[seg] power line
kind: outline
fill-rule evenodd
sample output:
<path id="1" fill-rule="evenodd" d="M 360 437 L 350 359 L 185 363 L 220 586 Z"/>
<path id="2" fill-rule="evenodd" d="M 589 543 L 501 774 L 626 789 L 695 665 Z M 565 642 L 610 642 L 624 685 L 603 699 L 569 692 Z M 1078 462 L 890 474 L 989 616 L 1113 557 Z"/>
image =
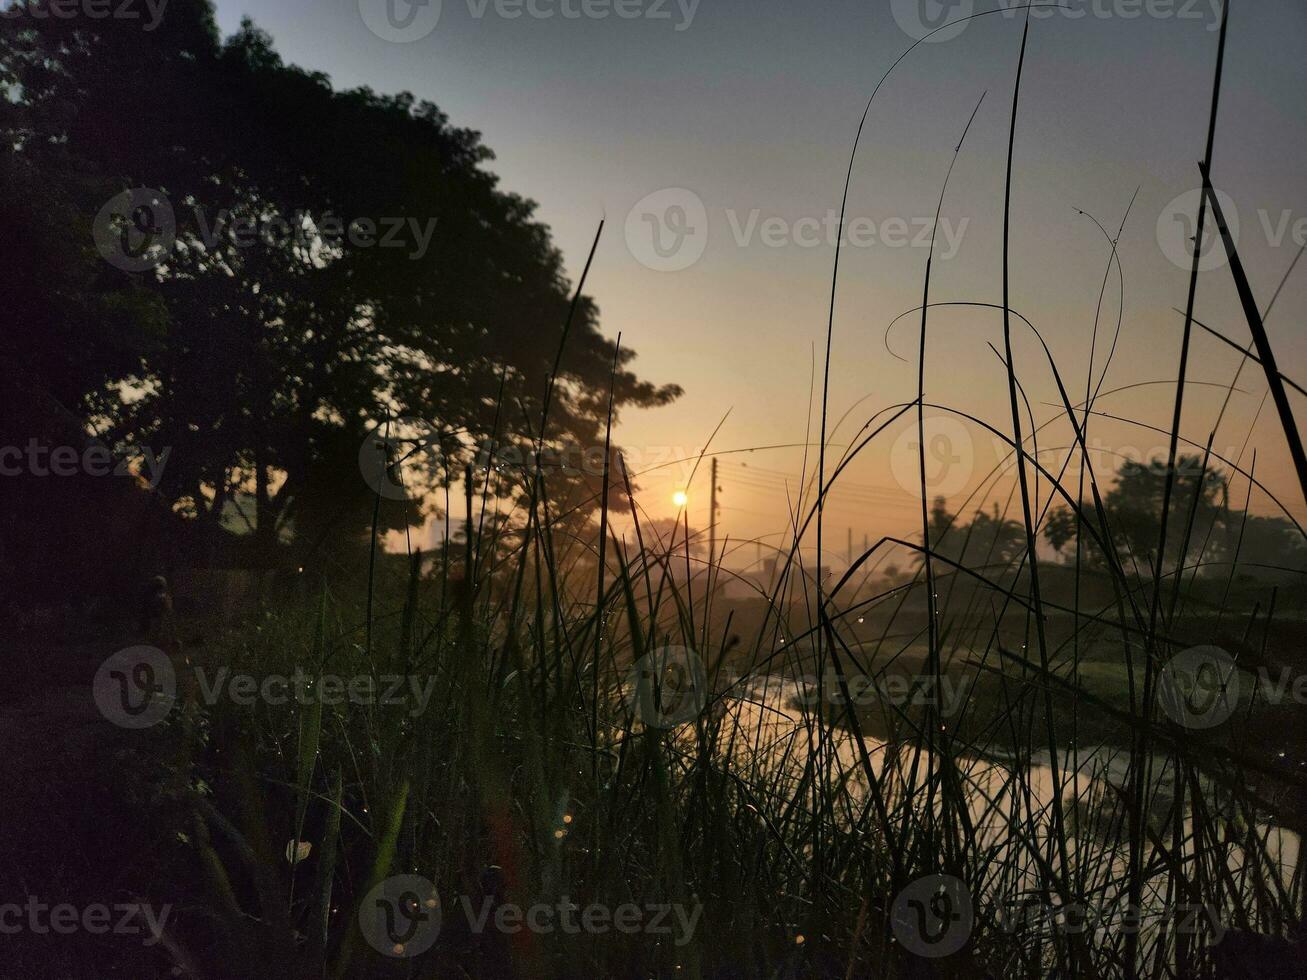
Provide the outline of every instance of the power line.
<path id="1" fill-rule="evenodd" d="M 727 463 L 726 466 L 730 467 L 734 476 L 747 475 L 752 476 L 761 481 L 772 479 L 780 479 L 797 485 L 811 483 L 811 478 L 802 481 L 794 475 L 780 471 L 740 464 Z M 832 487 L 832 491 L 844 490 L 848 491 L 898 495 L 893 488 L 852 481 L 837 481 Z"/>
<path id="2" fill-rule="evenodd" d="M 853 484 L 845 484 L 837 482 L 827 490 L 828 495 L 837 496 L 853 496 L 871 503 L 890 505 L 911 500 L 913 495 L 884 488 L 874 488 Z M 745 476 L 731 472 L 728 476 L 745 486 L 756 489 L 771 491 L 810 492 L 812 488 L 808 484 L 771 482 L 763 478 Z"/>

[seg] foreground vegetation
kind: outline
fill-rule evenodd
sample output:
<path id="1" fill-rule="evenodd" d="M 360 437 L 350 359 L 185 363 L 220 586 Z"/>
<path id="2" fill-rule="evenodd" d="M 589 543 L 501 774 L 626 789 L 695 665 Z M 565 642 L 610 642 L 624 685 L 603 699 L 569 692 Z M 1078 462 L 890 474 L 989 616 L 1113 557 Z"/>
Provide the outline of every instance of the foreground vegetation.
<path id="1" fill-rule="evenodd" d="M 925 399 L 931 274 L 923 282 L 916 399 L 868 418 L 855 445 L 834 459 L 825 412 L 774 579 L 745 605 L 725 600 L 726 548 L 695 551 L 688 528 L 658 537 L 611 437 L 615 405 L 661 403 L 676 395 L 623 374 L 624 354 L 599 334 L 580 279 L 569 307 L 551 254 L 519 202 L 492 194 L 470 134 L 448 131 L 435 108 L 330 92 L 323 81 L 286 71 L 253 28 L 220 50 L 202 22 L 171 69 L 302 88 L 327 117 L 348 110 L 453 147 L 467 195 L 491 201 L 532 257 L 523 306 L 558 314 L 560 334 L 531 330 L 534 345 L 510 371 L 475 331 L 451 352 L 437 347 L 444 320 L 405 339 L 429 358 L 476 361 L 476 393 L 434 441 L 397 420 L 405 407 L 439 410 L 423 357 L 404 364 L 400 388 L 379 381 L 392 337 L 359 330 L 358 310 L 388 308 L 401 325 L 416 273 L 355 295 L 353 274 L 324 289 L 343 309 L 323 314 L 342 346 L 368 337 L 347 408 L 327 377 L 308 411 L 270 436 L 263 425 L 303 393 L 299 347 L 276 351 L 269 387 L 225 392 L 247 425 L 164 487 L 171 515 L 220 523 L 226 496 L 254 493 L 257 555 L 269 567 L 257 610 L 236 626 L 180 616 L 151 631 L 165 658 L 130 676 L 149 700 L 160 676 L 176 677 L 160 725 L 139 734 L 128 771 L 154 822 L 169 831 L 152 902 L 177 905 L 156 951 L 178 975 L 236 980 L 248 977 L 1234 977 L 1301 955 L 1304 890 L 1298 851 L 1307 811 L 1307 754 L 1285 731 L 1301 725 L 1302 603 L 1278 590 L 1301 583 L 1300 546 L 1278 568 L 1244 556 L 1250 526 L 1283 543 L 1303 536 L 1285 507 L 1272 528 L 1211 487 L 1261 487 L 1251 469 L 1180 436 L 1194 298 L 1191 286 L 1166 462 L 1150 472 L 1096 473 L 1085 436 L 1111 357 L 1074 397 L 1048 355 L 1072 449 L 1055 463 L 1038 451 L 1022 410 L 1005 252 L 1002 307 L 1010 422 L 1001 428 Z M 914 423 L 923 448 L 927 410 L 966 419 L 1007 443 L 1008 459 L 977 488 L 981 503 L 1006 479 L 1007 504 L 964 525 L 932 505 L 922 457 L 919 531 L 875 542 L 836 575 L 823 574 L 823 511 L 846 466 L 896 424 Z M 436 555 L 386 553 L 385 533 L 414 524 L 416 503 L 354 478 L 362 440 L 386 453 L 387 489 L 434 476 L 452 532 Z M 150 284 L 148 304 L 194 305 L 192 327 L 267 276 L 192 251 L 191 286 Z M 1256 303 L 1245 302 L 1248 330 L 1306 495 L 1307 463 Z M 539 463 L 558 434 L 604 444 L 599 479 L 560 485 Z M 213 403 L 182 380 L 137 406 L 144 434 L 191 426 L 188 411 Z M 243 326 L 287 325 L 304 294 L 303 267 L 275 268 L 281 308 L 250 312 Z M 350 514 L 372 513 L 366 541 L 329 515 L 345 473 Z M 9 67 L 34 85 L 57 59 L 38 44 Z M 474 444 L 528 449 L 513 464 L 487 465 Z M 1240 299 L 1252 296 L 1230 236 L 1221 236 Z M 1133 480 L 1148 482 L 1147 506 L 1129 511 L 1118 494 Z M 297 550 L 281 549 L 282 514 L 299 514 Z M 559 372 L 578 337 L 585 347 L 584 371 Z M 1103 286 L 1123 273 L 1108 235 Z M 84 403 L 109 380 L 97 375 L 71 392 Z M 82 39 L 54 37 L 50 51 L 79 53 Z M 1198 646 L 1219 646 L 1223 659 L 1194 663 Z M 875 569 L 892 559 L 912 572 L 877 578 Z M 457 240 L 448 249 L 476 265 L 477 249 Z M 447 494 L 462 468 L 463 514 Z M 164 352 L 190 364 L 190 345 Z M 340 187 L 324 177 L 323 205 Z M 28 158 L 5 163 L 30 176 Z"/>
<path id="2" fill-rule="evenodd" d="M 1240 541 L 1211 573 L 1203 489 L 1216 465 L 1209 448 L 1179 473 L 1186 357 L 1182 354 L 1175 415 L 1149 554 L 1135 554 L 1140 527 L 1123 531 L 1085 448 L 1094 395 L 1092 371 L 1078 405 L 1048 358 L 1076 445 L 1057 470 L 1042 462 L 1021 426 L 1005 261 L 1004 334 L 1013 413 L 1007 439 L 1017 480 L 1009 505 L 1025 545 L 979 565 L 958 560 L 929 511 L 923 458 L 921 537 L 877 542 L 831 582 L 820 573 L 823 504 L 847 462 L 906 413 L 924 427 L 925 397 L 868 420 L 862 440 L 838 461 L 827 459 L 824 410 L 819 459 L 793 514 L 793 549 L 746 633 L 720 605 L 721 556 L 692 557 L 687 527 L 681 552 L 645 538 L 630 477 L 610 454 L 599 491 L 599 527 L 561 535 L 538 469 L 512 473 L 522 520 L 484 533 L 469 490 L 461 551 L 451 542 L 427 575 L 382 582 L 390 562 L 374 555 L 362 610 L 348 587 L 306 588 L 298 609 L 280 610 L 218 658 L 256 672 L 307 664 L 309 671 L 434 677 L 434 709 L 415 715 L 374 706 L 206 712 L 192 699 L 177 721 L 190 751 L 179 773 L 178 804 L 192 807 L 196 850 L 221 914 L 197 943 L 237 971 L 269 963 L 308 975 L 704 976 L 1214 976 L 1258 969 L 1259 956 L 1295 956 L 1304 898 L 1297 852 L 1306 783 L 1295 751 L 1244 738 L 1236 723 L 1193 722 L 1176 693 L 1223 696 L 1231 681 L 1182 676 L 1189 649 L 1227 630 L 1231 657 L 1244 672 L 1292 655 L 1302 630 L 1244 586 L 1234 589 Z M 667 905 L 694 910 L 695 928 L 677 937 L 478 928 L 466 911 L 488 896 L 491 904 Z M 425 957 L 392 962 L 360 940 L 357 912 L 378 882 L 398 872 L 422 874 L 445 896 L 441 938 Z M 885 677 L 888 659 L 919 643 L 910 683 L 940 691 L 945 668 L 966 670 L 976 686 L 961 702 L 880 702 L 875 725 L 849 689 L 854 676 Z M 918 554 L 916 577 L 871 597 L 850 584 L 893 548 Z M 1295 461 L 1302 449 L 1255 306 L 1248 322 Z M 1056 598 L 1037 542 L 1056 503 L 1057 546 L 1071 572 L 1070 598 Z M 1302 705 L 1262 706 L 1254 696 L 1234 709 L 1269 730 Z M 875 606 L 882 639 L 851 642 L 852 618 Z M 626 494 L 635 521 L 619 535 L 610 523 L 611 498 Z M 306 860 L 284 869 L 280 842 L 311 844 Z M 804 569 L 797 548 L 815 530 L 819 569 Z M 1233 244 L 1223 235 L 1240 295 L 1248 290 Z M 920 371 L 924 382 L 929 271 L 923 295 Z M 595 571 L 582 585 L 567 577 L 582 555 Z M 1105 603 L 1081 595 L 1093 574 L 1106 589 Z M 1231 479 L 1256 479 L 1228 459 Z M 536 434 L 548 431 L 549 395 Z"/>

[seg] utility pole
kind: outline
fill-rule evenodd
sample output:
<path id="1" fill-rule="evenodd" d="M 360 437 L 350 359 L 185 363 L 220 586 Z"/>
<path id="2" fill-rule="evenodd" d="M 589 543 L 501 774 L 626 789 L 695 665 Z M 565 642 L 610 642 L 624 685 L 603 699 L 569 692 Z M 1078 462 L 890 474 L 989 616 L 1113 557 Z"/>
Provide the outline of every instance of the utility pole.
<path id="1" fill-rule="evenodd" d="M 466 509 L 465 528 L 465 564 L 464 575 L 470 589 L 473 580 L 474 544 L 473 538 L 474 534 L 473 503 L 475 490 L 473 465 L 469 464 L 465 466 L 464 479 L 464 485 Z"/>
<path id="2" fill-rule="evenodd" d="M 718 459 L 714 456 L 711 461 L 711 481 L 709 527 L 709 553 L 708 560 L 710 577 L 716 551 L 716 524 L 719 507 L 717 503 L 718 485 Z"/>
<path id="3" fill-rule="evenodd" d="M 847 559 L 849 566 L 852 566 L 854 560 L 853 551 L 853 530 L 850 526 L 847 530 Z"/>

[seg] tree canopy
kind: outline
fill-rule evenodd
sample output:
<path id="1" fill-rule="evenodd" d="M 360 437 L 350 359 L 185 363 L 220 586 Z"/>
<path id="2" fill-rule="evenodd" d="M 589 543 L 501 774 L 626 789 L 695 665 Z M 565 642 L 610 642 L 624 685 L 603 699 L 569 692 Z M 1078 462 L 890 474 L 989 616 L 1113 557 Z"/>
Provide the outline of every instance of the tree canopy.
<path id="1" fill-rule="evenodd" d="M 220 37 L 209 0 L 172 0 L 158 29 L 147 32 L 129 20 L 0 19 L 0 129 L 0 218 L 6 237 L 25 246 L 11 255 L 0 349 L 28 387 L 55 399 L 121 453 L 143 444 L 173 450 L 156 491 L 177 511 L 214 530 L 238 497 L 255 501 L 249 523 L 266 546 L 292 528 L 300 541 L 364 525 L 376 494 L 360 475 L 359 452 L 369 432 L 391 419 L 420 419 L 438 447 L 423 457 L 432 487 L 459 475 L 481 445 L 526 447 L 535 443 L 571 300 L 561 257 L 530 201 L 500 189 L 478 132 L 453 126 L 436 106 L 410 95 L 334 89 L 327 76 L 284 64 L 269 37 L 248 21 L 226 41 Z M 661 406 L 681 391 L 640 380 L 629 367 L 635 354 L 602 336 L 594 302 L 579 298 L 552 388 L 547 445 L 603 446 L 610 384 L 615 408 Z M 417 508 L 387 506 L 384 520 L 390 527 L 418 521 Z M 594 490 L 585 474 L 558 472 L 554 482 Z M 514 483 L 496 480 L 495 489 L 512 494 Z M 572 493 L 582 509 L 588 493 Z"/>
<path id="2" fill-rule="evenodd" d="M 1262 575 L 1301 570 L 1307 563 L 1307 550 L 1301 544 L 1302 537 L 1291 521 L 1282 517 L 1253 515 L 1232 505 L 1228 478 L 1221 469 L 1203 465 L 1202 456 L 1181 455 L 1177 462 L 1172 492 L 1172 519 L 1168 522 L 1165 569 L 1173 569 L 1183 546 L 1185 571 L 1212 571 L 1227 576 L 1233 563 Z M 1130 572 L 1150 576 L 1156 559 L 1167 464 L 1157 460 L 1148 462 L 1124 461 L 1110 490 L 1102 498 L 1118 561 Z M 1065 505 L 1052 508 L 1043 527 L 1044 537 L 1057 553 L 1073 557 L 1078 528 L 1076 514 Z M 1105 559 L 1089 532 L 1081 534 L 1081 558 L 1093 566 L 1102 566 Z M 1091 521 L 1096 531 L 1099 524 L 1091 501 L 1082 504 L 1082 520 Z"/>

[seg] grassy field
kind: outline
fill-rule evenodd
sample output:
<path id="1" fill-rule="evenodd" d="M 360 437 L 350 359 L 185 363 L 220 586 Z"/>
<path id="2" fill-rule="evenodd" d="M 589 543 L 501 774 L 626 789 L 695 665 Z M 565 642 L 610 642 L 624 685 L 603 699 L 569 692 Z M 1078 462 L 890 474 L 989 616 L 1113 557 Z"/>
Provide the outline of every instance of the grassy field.
<path id="1" fill-rule="evenodd" d="M 1302 568 L 1240 576 L 1240 552 L 1211 563 L 1178 474 L 1181 451 L 1195 451 L 1201 477 L 1219 467 L 1209 450 L 1180 436 L 1196 286 L 1191 286 L 1160 500 L 1147 512 L 1149 547 L 1129 549 L 1108 496 L 1113 475 L 1095 471 L 1087 433 L 1110 358 L 1073 394 L 1038 331 L 1010 308 L 1006 207 L 1001 307 L 1005 328 L 1002 354 L 1012 414 L 999 426 L 927 401 L 925 374 L 932 300 L 928 259 L 922 286 L 917 398 L 873 416 L 839 457 L 828 443 L 826 385 L 820 386 L 819 447 L 806 462 L 774 582 L 750 599 L 727 598 L 721 583 L 737 573 L 711 552 L 652 546 L 639 493 L 613 446 L 584 519 L 557 513 L 538 464 L 507 467 L 512 519 L 486 521 L 489 474 L 465 470 L 466 513 L 444 515 L 461 526 L 435 555 L 387 553 L 377 516 L 366 538 L 335 541 L 267 574 L 254 604 L 225 619 L 220 595 L 130 636 L 106 631 L 57 663 L 40 661 L 63 639 L 29 631 L 32 658 L 15 657 L 16 682 L 35 691 L 67 688 L 41 711 L 17 697 L 0 699 L 9 732 L 78 754 L 66 778 L 97 786 L 89 836 L 32 768 L 12 767 L 20 816 L 7 864 L 19 895 L 41 865 L 71 891 L 92 854 L 61 855 L 64 838 L 89 839 L 110 855 L 104 889 L 168 914 L 128 963 L 82 941 L 57 946 L 58 967 L 71 975 L 301 980 L 409 978 L 950 978 L 1013 977 L 1210 978 L 1303 975 L 1305 890 L 1298 848 L 1307 827 L 1307 745 Z M 947 411 L 998 439 L 1014 486 L 1003 514 L 1019 539 L 1008 558 L 961 562 L 950 549 L 960 533 L 933 520 L 922 449 L 919 525 L 850 557 L 848 572 L 822 578 L 826 505 L 847 465 L 900 419 L 914 421 L 923 448 L 926 411 Z M 1058 464 L 1036 450 L 1012 350 L 1033 335 L 1043 350 L 1070 444 Z M 1255 303 L 1243 302 L 1253 347 L 1307 495 L 1307 461 Z M 518 437 L 545 446 L 554 379 Z M 1053 561 L 1043 535 L 1058 507 L 1071 534 Z M 1252 296 L 1232 240 L 1221 236 L 1241 301 Z M 25 970 L 53 955 L 29 935 L 16 961 Z M 1007 186 L 1021 90 L 1020 62 L 1012 97 Z M 1252 490 L 1253 472 L 1235 461 L 1223 478 Z M 1124 275 L 1109 234 L 1103 282 Z M 888 553 L 907 573 L 872 577 Z M 1227 494 L 1219 517 L 1237 525 Z"/>

